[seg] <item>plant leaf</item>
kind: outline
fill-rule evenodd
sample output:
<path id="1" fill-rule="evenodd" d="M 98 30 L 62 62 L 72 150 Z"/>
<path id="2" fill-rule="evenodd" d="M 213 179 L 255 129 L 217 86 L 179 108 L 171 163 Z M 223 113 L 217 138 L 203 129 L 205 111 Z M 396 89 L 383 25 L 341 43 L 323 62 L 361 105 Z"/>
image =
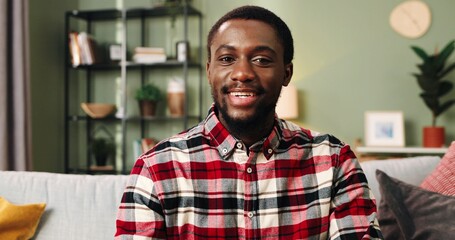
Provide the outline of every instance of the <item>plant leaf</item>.
<path id="1" fill-rule="evenodd" d="M 428 58 L 429 57 L 427 53 L 421 48 L 416 46 L 411 46 L 411 49 L 425 62 Z"/>
<path id="2" fill-rule="evenodd" d="M 440 73 L 439 73 L 438 77 L 441 78 L 442 78 L 453 70 L 455 69 L 455 63 L 450 64 L 448 67 L 447 67 Z"/>
<path id="3" fill-rule="evenodd" d="M 422 73 L 422 74 L 432 78 L 433 79 L 438 80 L 438 74 L 442 69 L 443 66 L 439 66 L 435 64 L 436 59 L 435 58 L 434 56 L 431 56 L 422 64 L 417 65 L 420 70 Z"/>
<path id="4" fill-rule="evenodd" d="M 435 111 L 435 116 L 437 116 L 448 110 L 449 108 L 455 104 L 455 99 L 451 99 L 453 100 L 450 100 L 444 103 L 440 106 L 438 108 L 436 112 Z"/>
<path id="5" fill-rule="evenodd" d="M 440 97 L 445 95 L 451 91 L 453 87 L 453 84 L 451 82 L 447 81 L 442 81 L 441 83 L 440 81 L 438 92 L 438 96 Z"/>
<path id="6" fill-rule="evenodd" d="M 438 86 L 439 86 L 438 82 L 434 81 L 434 79 L 430 77 L 424 75 L 414 74 L 414 75 L 417 79 L 417 81 L 421 89 L 425 91 L 423 92 L 437 94 L 438 90 L 439 90 Z"/>
<path id="7" fill-rule="evenodd" d="M 420 95 L 424 101 L 426 105 L 434 114 L 438 111 L 439 107 L 439 102 L 438 98 L 433 95 L 430 95 L 425 93 L 421 93 Z"/>
<path id="8" fill-rule="evenodd" d="M 452 53 L 454 51 L 455 45 L 454 47 L 455 41 L 454 39 L 453 41 L 449 42 L 444 48 L 437 56 L 437 64 L 438 66 L 442 65 L 446 62 L 448 58 Z"/>

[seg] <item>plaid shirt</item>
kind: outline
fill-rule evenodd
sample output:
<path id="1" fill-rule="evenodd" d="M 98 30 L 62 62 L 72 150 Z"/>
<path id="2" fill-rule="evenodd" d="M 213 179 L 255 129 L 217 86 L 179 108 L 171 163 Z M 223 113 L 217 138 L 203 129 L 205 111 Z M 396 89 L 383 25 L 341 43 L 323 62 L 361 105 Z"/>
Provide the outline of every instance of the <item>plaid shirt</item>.
<path id="1" fill-rule="evenodd" d="M 276 118 L 274 129 L 267 138 L 251 146 L 248 153 L 243 143 L 232 136 L 218 120 L 212 107 L 205 121 L 185 132 L 159 143 L 151 150 L 139 157 L 132 171 L 118 211 L 116 239 L 145 239 L 156 238 L 179 239 L 376 239 L 383 239 L 377 222 L 375 202 L 368 187 L 366 178 L 349 146 L 330 135 L 322 135 L 299 127 L 289 122 Z"/>

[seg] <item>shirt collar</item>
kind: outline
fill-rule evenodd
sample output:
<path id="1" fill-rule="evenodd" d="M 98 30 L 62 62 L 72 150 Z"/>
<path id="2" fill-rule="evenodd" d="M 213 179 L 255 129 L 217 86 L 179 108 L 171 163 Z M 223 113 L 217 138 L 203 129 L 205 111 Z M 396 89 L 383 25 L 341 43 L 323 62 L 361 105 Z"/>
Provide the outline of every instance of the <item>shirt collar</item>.
<path id="1" fill-rule="evenodd" d="M 216 114 L 216 108 L 213 103 L 205 120 L 204 129 L 209 134 L 211 143 L 212 146 L 216 147 L 223 159 L 228 159 L 230 155 L 235 151 L 236 145 L 240 141 L 230 134 L 228 130 L 224 127 L 217 117 Z M 282 125 L 276 115 L 275 116 L 274 127 L 270 134 L 264 139 L 254 144 L 250 148 L 250 150 L 255 151 L 262 151 L 266 159 L 270 159 L 275 152 L 279 151 L 278 147 L 282 138 Z"/>

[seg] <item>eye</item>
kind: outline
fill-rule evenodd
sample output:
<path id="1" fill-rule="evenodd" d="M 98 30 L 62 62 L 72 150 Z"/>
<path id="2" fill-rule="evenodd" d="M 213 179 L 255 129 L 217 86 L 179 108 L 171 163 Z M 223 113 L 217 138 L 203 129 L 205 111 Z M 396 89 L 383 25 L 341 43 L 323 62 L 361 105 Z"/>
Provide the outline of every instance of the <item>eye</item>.
<path id="1" fill-rule="evenodd" d="M 232 57 L 228 56 L 221 56 L 223 57 L 219 57 L 218 60 L 220 62 L 223 64 L 229 64 L 235 61 L 236 60 Z"/>
<path id="2" fill-rule="evenodd" d="M 253 59 L 252 58 L 253 63 L 254 63 L 260 66 L 267 66 L 271 64 L 272 62 L 273 61 L 268 58 L 262 57 L 257 57 Z"/>

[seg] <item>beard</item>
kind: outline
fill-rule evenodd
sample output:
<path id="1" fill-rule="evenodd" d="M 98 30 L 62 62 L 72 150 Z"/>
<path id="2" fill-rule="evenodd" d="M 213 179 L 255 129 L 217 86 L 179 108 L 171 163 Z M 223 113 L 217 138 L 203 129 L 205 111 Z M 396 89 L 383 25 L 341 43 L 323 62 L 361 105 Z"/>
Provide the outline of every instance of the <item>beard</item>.
<path id="1" fill-rule="evenodd" d="M 227 125 L 226 127 L 235 135 L 237 134 L 242 135 L 249 132 L 254 132 L 261 131 L 265 130 L 263 125 L 267 122 L 267 119 L 272 113 L 274 116 L 276 104 L 278 99 L 275 101 L 270 102 L 266 104 L 262 104 L 255 108 L 254 114 L 250 117 L 246 118 L 231 116 L 228 112 L 228 108 L 226 103 L 224 99 L 218 97 L 218 93 L 212 89 L 212 96 L 215 106 L 217 110 L 217 115 L 219 119 L 223 119 Z M 227 93 L 227 88 L 223 88 L 222 91 L 223 93 Z"/>

